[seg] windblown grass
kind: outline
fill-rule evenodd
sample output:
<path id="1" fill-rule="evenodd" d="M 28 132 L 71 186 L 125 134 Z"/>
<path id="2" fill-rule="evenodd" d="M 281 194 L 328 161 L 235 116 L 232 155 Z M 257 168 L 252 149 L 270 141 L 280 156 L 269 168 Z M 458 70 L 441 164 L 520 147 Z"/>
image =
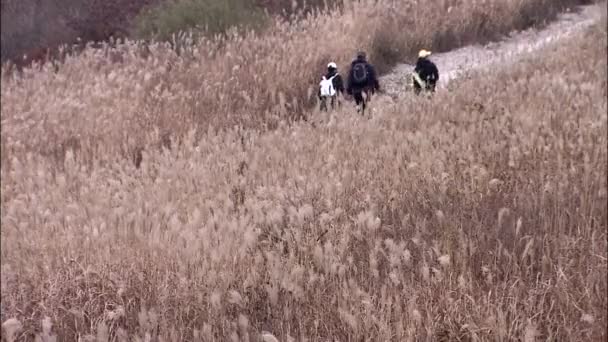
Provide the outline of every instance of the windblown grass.
<path id="1" fill-rule="evenodd" d="M 278 340 L 372 340 L 377 341 L 518 340 L 599 341 L 607 339 L 607 142 L 606 25 L 564 42 L 506 70 L 496 70 L 459 81 L 452 91 L 437 93 L 433 101 L 407 98 L 377 103 L 373 119 L 361 119 L 346 111 L 313 126 L 309 122 L 279 123 L 273 131 L 234 128 L 197 135 L 193 125 L 204 112 L 221 123 L 231 118 L 214 117 L 212 113 L 251 115 L 272 103 L 271 90 L 287 108 L 292 88 L 286 88 L 300 61 L 309 66 L 328 57 L 314 51 L 285 60 L 278 57 L 299 51 L 290 40 L 278 45 L 253 38 L 224 45 L 222 55 L 226 62 L 175 55 L 158 46 L 148 61 L 131 56 L 136 47 L 124 46 L 123 61 L 111 66 L 96 52 L 69 62 L 59 73 L 33 72 L 2 87 L 1 282 L 3 335 L 13 330 L 20 339 L 32 339 L 37 332 L 67 340 L 125 341 L 131 339 L 251 341 L 275 335 Z M 115 154 L 135 143 L 144 129 L 142 118 L 176 134 L 188 131 L 176 146 L 143 150 L 139 166 Z M 250 89 L 270 75 L 285 75 L 272 83 L 272 89 L 240 94 L 240 99 L 207 100 L 198 94 L 235 95 L 223 82 Z M 329 47 L 332 41 L 316 41 L 304 22 L 301 30 L 283 27 L 297 41 Z M 54 143 L 64 141 L 65 152 L 54 160 L 43 155 Z M 338 59 L 344 64 L 348 56 L 347 40 Z M 320 29 L 338 24 L 317 20 Z"/>

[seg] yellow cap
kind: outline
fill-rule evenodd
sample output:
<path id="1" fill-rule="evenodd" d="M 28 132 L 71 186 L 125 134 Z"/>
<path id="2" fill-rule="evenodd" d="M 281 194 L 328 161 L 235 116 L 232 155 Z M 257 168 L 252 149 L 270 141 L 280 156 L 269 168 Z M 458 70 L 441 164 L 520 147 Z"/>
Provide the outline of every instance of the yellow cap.
<path id="1" fill-rule="evenodd" d="M 429 51 L 422 49 L 421 51 L 420 49 L 419 55 L 418 53 L 419 58 L 424 58 L 430 56 L 432 54 L 431 51 Z"/>

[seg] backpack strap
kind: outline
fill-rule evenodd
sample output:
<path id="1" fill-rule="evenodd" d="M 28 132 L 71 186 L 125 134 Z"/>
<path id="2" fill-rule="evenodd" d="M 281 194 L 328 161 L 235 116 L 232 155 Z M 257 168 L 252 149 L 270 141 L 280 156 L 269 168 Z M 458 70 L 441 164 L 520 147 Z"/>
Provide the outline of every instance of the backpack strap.
<path id="1" fill-rule="evenodd" d="M 421 87 L 426 87 L 426 82 L 422 80 L 420 76 L 417 72 L 413 72 L 412 74 L 412 78 L 416 80 Z"/>

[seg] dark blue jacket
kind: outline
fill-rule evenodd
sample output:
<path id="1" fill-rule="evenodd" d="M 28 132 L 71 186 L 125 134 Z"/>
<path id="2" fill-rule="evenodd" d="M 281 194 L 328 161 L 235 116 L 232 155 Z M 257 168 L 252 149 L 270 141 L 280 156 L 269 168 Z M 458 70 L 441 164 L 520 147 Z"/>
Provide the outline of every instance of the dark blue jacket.
<path id="1" fill-rule="evenodd" d="M 373 66 L 366 61 L 366 60 L 361 58 L 357 58 L 351 63 L 351 67 L 349 73 L 347 83 L 347 94 L 353 94 L 353 92 L 359 92 L 364 89 L 369 89 L 373 91 L 379 90 L 379 83 L 376 72 Z M 356 63 L 364 63 L 366 68 L 368 78 L 366 84 L 355 84 L 353 77 L 353 70 Z"/>

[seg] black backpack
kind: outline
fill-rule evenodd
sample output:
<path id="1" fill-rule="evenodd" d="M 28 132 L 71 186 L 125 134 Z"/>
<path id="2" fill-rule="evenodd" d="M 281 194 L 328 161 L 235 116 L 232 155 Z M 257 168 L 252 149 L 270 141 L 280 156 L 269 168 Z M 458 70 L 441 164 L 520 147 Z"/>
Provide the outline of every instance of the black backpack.
<path id="1" fill-rule="evenodd" d="M 352 75 L 354 83 L 358 85 L 363 85 L 367 84 L 368 80 L 368 75 L 366 63 L 362 62 L 357 62 L 359 63 L 354 64 L 352 71 Z"/>

